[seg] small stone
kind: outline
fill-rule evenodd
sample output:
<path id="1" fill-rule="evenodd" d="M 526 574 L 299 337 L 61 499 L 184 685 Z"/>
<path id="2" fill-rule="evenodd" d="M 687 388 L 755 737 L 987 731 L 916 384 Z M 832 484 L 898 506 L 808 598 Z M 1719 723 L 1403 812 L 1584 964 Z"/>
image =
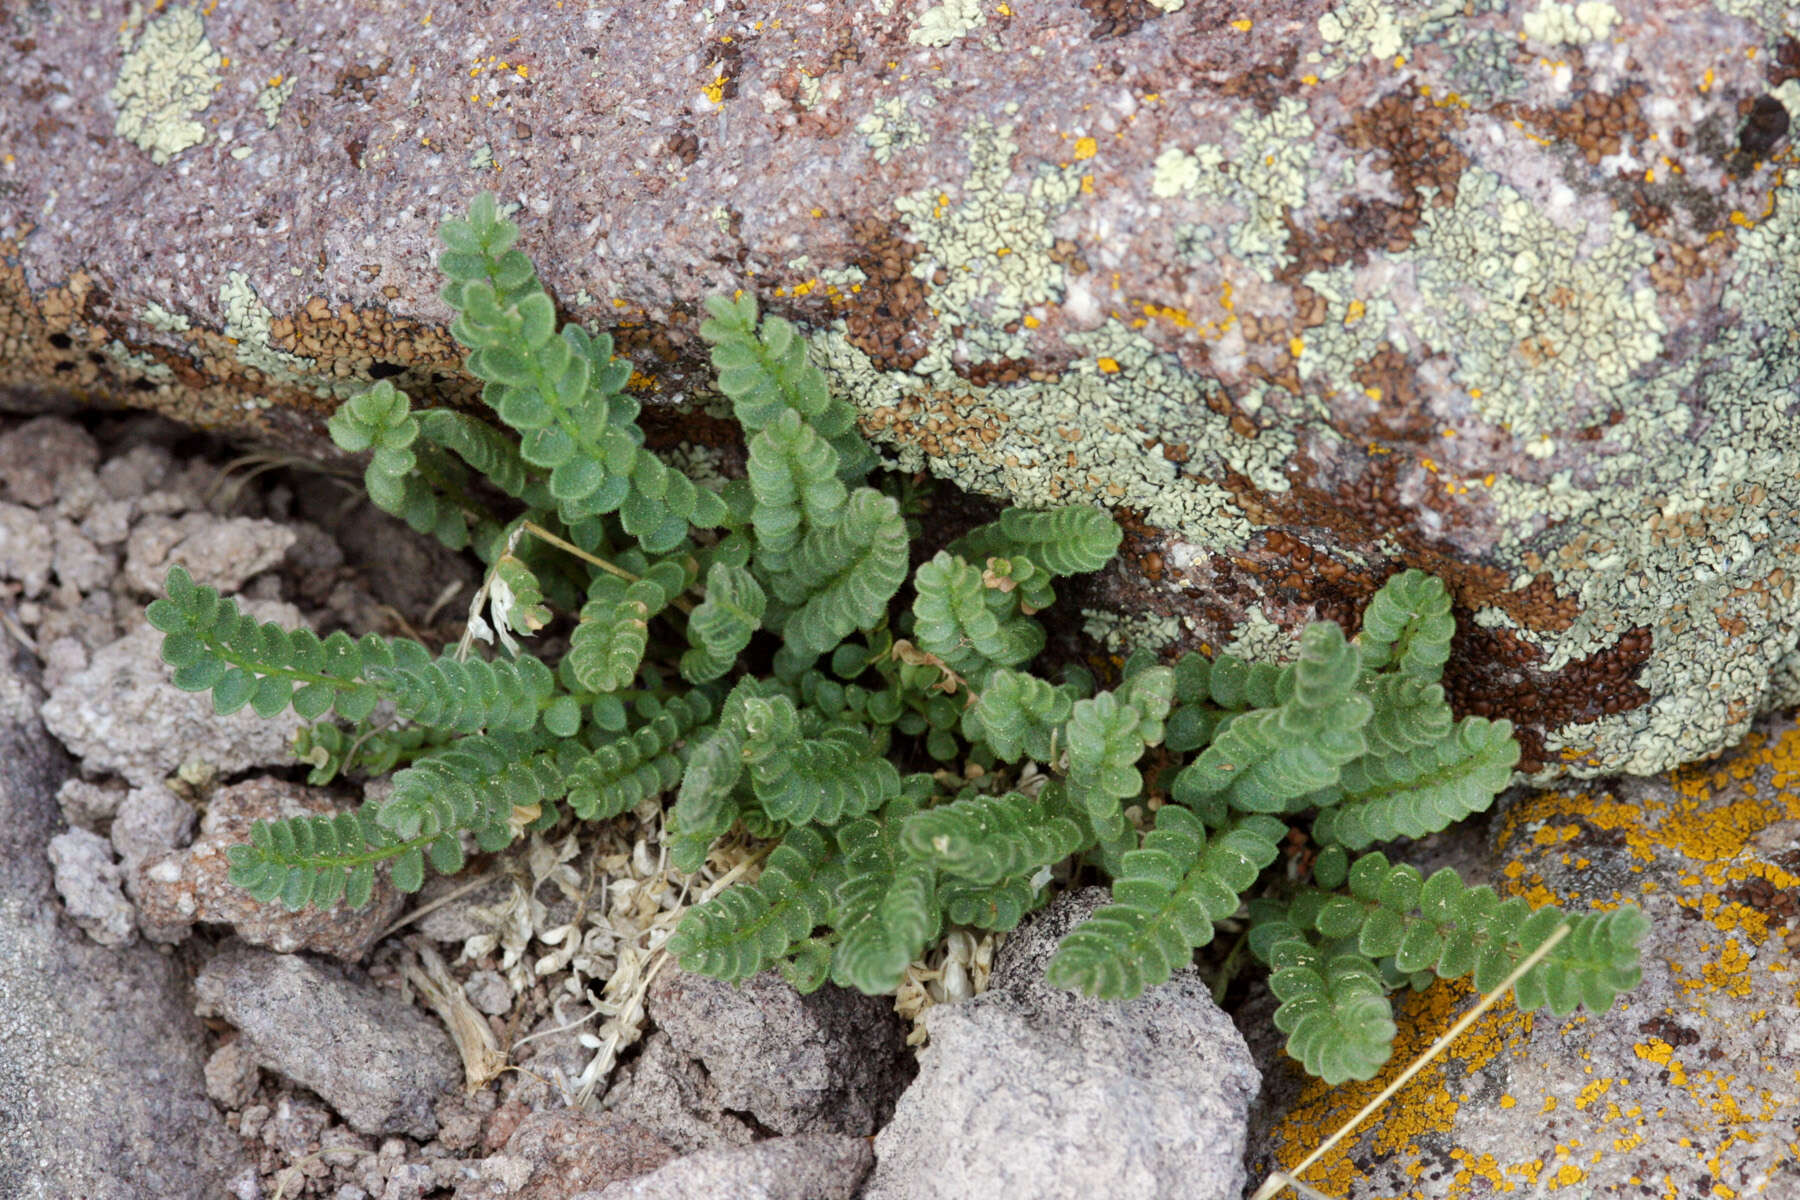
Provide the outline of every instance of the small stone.
<path id="1" fill-rule="evenodd" d="M 65 477 L 74 472 L 90 471 L 99 458 L 99 449 L 93 438 L 77 424 L 57 416 L 44 416 L 29 420 L 0 436 L 0 496 L 17 503 L 37 507 L 51 505 Z"/>
<path id="2" fill-rule="evenodd" d="M 207 1094 L 227 1110 L 241 1110 L 247 1105 L 257 1089 L 260 1078 L 260 1070 L 239 1039 L 235 1039 L 219 1047 L 208 1059 L 204 1069 Z"/>
<path id="3" fill-rule="evenodd" d="M 401 1133 L 424 1140 L 437 1132 L 433 1106 L 440 1096 L 463 1081 L 459 1058 L 441 1026 L 398 996 L 336 966 L 240 946 L 227 949 L 204 965 L 195 982 L 199 1015 L 220 1015 L 240 1029 L 246 1051 L 261 1065 L 313 1090 L 355 1129 L 364 1133 Z"/>
<path id="4" fill-rule="evenodd" d="M 464 984 L 464 993 L 478 1010 L 488 1015 L 498 1015 L 508 1012 L 515 1001 L 515 993 L 504 977 L 494 970 L 478 970 Z"/>
<path id="5" fill-rule="evenodd" d="M 112 819 L 126 793 L 126 788 L 92 783 L 76 778 L 70 778 L 58 789 L 57 798 L 65 818 L 70 825 L 97 832 L 99 826 Z"/>
<path id="6" fill-rule="evenodd" d="M 124 871 L 113 859 L 110 844 L 87 829 L 74 829 L 50 839 L 48 853 L 54 872 L 54 884 L 74 922 L 98 943 L 111 947 L 125 946 L 133 939 L 136 914 L 120 890 Z"/>
<path id="7" fill-rule="evenodd" d="M 124 542 L 130 531 L 130 526 L 136 510 L 136 502 L 130 499 L 103 500 L 92 506 L 80 523 L 79 528 L 82 534 L 98 546 L 111 547 Z"/>
<path id="8" fill-rule="evenodd" d="M 180 846 L 190 838 L 197 818 L 193 806 L 161 784 L 130 790 L 118 807 L 111 830 L 111 840 L 122 861 L 127 877 L 146 859 L 163 854 Z"/>
<path id="9" fill-rule="evenodd" d="M 108 496 L 118 501 L 130 501 L 141 497 L 159 485 L 171 470 L 172 458 L 168 449 L 153 443 L 139 443 L 124 453 L 110 459 L 98 468 L 97 475 L 102 488 Z"/>
<path id="10" fill-rule="evenodd" d="M 176 518 L 147 518 L 134 527 L 128 539 L 124 573 L 127 583 L 143 594 L 161 594 L 168 567 L 182 564 L 197 584 L 212 586 L 227 594 L 237 591 L 249 578 L 278 564 L 297 538 L 292 528 L 269 521 L 250 518 L 223 518 L 199 511 Z"/>
<path id="11" fill-rule="evenodd" d="M 262 904 L 228 880 L 228 848 L 247 841 L 254 822 L 339 811 L 329 793 L 271 778 L 261 778 L 219 789 L 211 796 L 198 838 L 188 848 L 142 860 L 131 877 L 131 891 L 139 906 L 147 935 L 160 940 L 180 940 L 187 928 L 199 922 L 229 924 L 243 941 L 285 953 L 306 949 L 353 961 L 362 959 L 399 912 L 405 901 L 383 873 L 379 874 L 370 903 L 358 911 L 339 905 L 325 911 L 311 905 L 294 912 L 279 903 Z"/>
<path id="12" fill-rule="evenodd" d="M 42 595 L 48 582 L 54 551 L 54 541 L 47 522 L 31 509 L 15 504 L 0 502 L 0 581 L 13 580 L 23 585 L 23 595 L 31 599 Z"/>
<path id="13" fill-rule="evenodd" d="M 868 1138 L 828 1134 L 805 1134 L 764 1140 L 749 1146 L 698 1151 L 628 1181 L 615 1182 L 596 1192 L 580 1193 L 569 1200 L 686 1200 L 691 1197 L 730 1196 L 745 1200 L 851 1200 L 875 1163 Z"/>
<path id="14" fill-rule="evenodd" d="M 936 1006 L 925 1017 L 931 1040 L 921 1057 L 919 1078 L 900 1099 L 892 1120 L 875 1139 L 876 1169 L 863 1194 L 870 1200 L 912 1200 L 938 1196 L 1030 1196 L 1045 1200 L 1179 1196 L 1187 1200 L 1241 1200 L 1249 1108 L 1260 1078 L 1242 1037 L 1191 966 L 1129 1003 L 1101 1002 L 1048 985 L 1043 970 L 1064 934 L 1110 898 L 1107 890 L 1091 888 L 1059 898 L 1010 936 L 996 962 L 989 990 L 967 1001 Z"/>
<path id="15" fill-rule="evenodd" d="M 84 535 L 74 522 L 64 518 L 57 518 L 53 528 L 54 546 L 52 569 L 60 583 L 84 593 L 103 589 L 109 585 L 118 568 L 114 555 L 102 551 Z"/>
<path id="16" fill-rule="evenodd" d="M 595 1116 L 580 1110 L 562 1109 L 532 1113 L 524 1118 L 508 1140 L 505 1151 L 482 1161 L 478 1179 L 465 1183 L 456 1190 L 456 1200 L 561 1200 L 577 1192 L 600 1189 L 617 1180 L 629 1179 L 663 1165 L 675 1157 L 675 1151 L 644 1128 L 611 1114 Z"/>
<path id="17" fill-rule="evenodd" d="M 876 1132 L 892 1113 L 894 1101 L 915 1072 L 903 1030 L 890 1001 L 829 985 L 803 997 L 772 971 L 735 985 L 670 968 L 652 984 L 646 1005 L 651 1018 L 678 1051 L 702 1062 L 725 1110 L 748 1112 L 776 1133 L 829 1132 L 863 1136 Z"/>
<path id="18" fill-rule="evenodd" d="M 247 707 L 223 718 L 214 712 L 210 694 L 181 692 L 170 684 L 170 668 L 160 659 L 162 633 L 142 624 L 132 632 L 96 650 L 87 669 L 61 680 L 42 709 L 46 726 L 92 771 L 116 772 L 140 788 L 158 783 L 182 763 L 198 757 L 228 776 L 254 767 L 292 764 L 290 745 L 302 721 L 290 708 L 271 720 L 258 717 Z M 299 612 L 285 603 L 254 603 L 243 607 L 250 615 L 291 628 L 300 625 Z"/>

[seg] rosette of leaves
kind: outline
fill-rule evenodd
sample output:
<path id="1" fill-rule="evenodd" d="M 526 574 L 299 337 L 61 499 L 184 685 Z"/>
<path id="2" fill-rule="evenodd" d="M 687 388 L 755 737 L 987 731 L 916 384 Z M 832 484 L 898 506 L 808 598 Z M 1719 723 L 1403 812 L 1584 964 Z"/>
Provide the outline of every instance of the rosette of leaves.
<path id="1" fill-rule="evenodd" d="M 1368 601 L 1356 639 L 1328 621 L 1306 628 L 1291 663 L 1134 655 L 1106 688 L 1082 670 L 1046 673 L 1041 613 L 1056 603 L 1057 580 L 1105 567 L 1120 546 L 1121 530 L 1098 506 L 1007 512 L 925 556 L 907 534 L 911 487 L 886 477 L 794 327 L 744 297 L 710 300 L 701 330 L 748 451 L 743 480 L 693 479 L 651 450 L 626 387 L 633 373 L 606 335 L 563 323 L 499 205 L 487 194 L 442 228 L 444 293 L 486 410 L 420 410 L 388 382 L 342 404 L 329 426 L 340 447 L 369 455 L 364 484 L 377 505 L 484 562 L 494 653 L 259 624 L 175 567 L 150 612 L 178 687 L 210 691 L 217 711 L 293 709 L 310 722 L 297 749 L 316 780 L 393 770 L 392 794 L 353 812 L 264 823 L 231 852 L 232 878 L 260 898 L 296 906 L 366 901 L 378 869 L 412 891 L 425 875 L 566 819 L 604 820 L 660 801 L 672 865 L 694 872 L 733 830 L 772 845 L 759 871 L 689 911 L 667 948 L 689 968 L 733 980 L 775 967 L 803 990 L 831 981 L 876 993 L 893 989 L 947 927 L 1011 930 L 1073 869 L 1110 877 L 1112 900 L 1068 936 L 1048 968 L 1056 984 L 1126 1000 L 1186 967 L 1221 927 L 1247 922 L 1249 948 L 1269 966 L 1291 1052 L 1326 1079 L 1365 1077 L 1388 1056 L 1391 988 L 1443 976 L 1490 984 L 1564 923 L 1573 933 L 1518 985 L 1523 1007 L 1603 1007 L 1635 981 L 1636 910 L 1574 916 L 1391 864 L 1372 844 L 1435 831 L 1490 804 L 1518 760 L 1508 723 L 1452 714 L 1439 679 L 1455 628 L 1448 591 L 1420 571 L 1398 572 Z M 1302 834 L 1322 848 L 1309 878 L 1290 871 L 1282 849 Z M 566 651 L 546 662 L 518 643 L 549 632 Z"/>

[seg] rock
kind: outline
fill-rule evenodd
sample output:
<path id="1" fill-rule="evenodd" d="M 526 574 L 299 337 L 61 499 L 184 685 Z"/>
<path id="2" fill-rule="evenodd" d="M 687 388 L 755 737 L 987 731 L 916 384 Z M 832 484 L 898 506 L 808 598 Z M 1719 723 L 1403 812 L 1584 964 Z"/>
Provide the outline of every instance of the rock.
<path id="1" fill-rule="evenodd" d="M 637 1056 L 619 1068 L 604 1099 L 605 1109 L 643 1125 L 682 1154 L 702 1149 L 749 1145 L 759 1136 L 746 1114 L 726 1108 L 703 1063 L 676 1048 L 666 1033 L 655 1031 L 646 1038 Z"/>
<path id="2" fill-rule="evenodd" d="M 94 652 L 88 668 L 61 681 L 42 711 L 46 725 L 92 771 L 115 771 L 140 788 L 156 784 L 184 763 L 200 759 L 227 776 L 260 766 L 292 764 L 290 744 L 302 721 L 290 708 L 274 719 L 262 719 L 247 707 L 224 718 L 215 714 L 209 693 L 182 693 L 170 683 L 171 669 L 160 660 L 162 634 L 145 624 Z M 299 611 L 282 602 L 252 602 L 240 607 L 260 620 L 273 620 L 289 628 L 300 625 Z"/>
<path id="3" fill-rule="evenodd" d="M 613 1115 L 594 1116 L 580 1110 L 564 1109 L 532 1113 L 523 1119 L 507 1141 L 505 1152 L 482 1161 L 476 1179 L 457 1188 L 455 1200 L 482 1200 L 487 1197 L 515 1200 L 563 1200 L 579 1192 L 595 1190 L 658 1168 L 675 1157 L 675 1152 L 642 1127 Z"/>
<path id="4" fill-rule="evenodd" d="M 280 563 L 298 536 L 288 525 L 254 518 L 224 518 L 200 511 L 175 518 L 150 517 L 137 522 L 128 537 L 124 573 L 127 582 L 140 593 L 160 596 L 168 567 L 178 564 L 184 566 L 197 584 L 213 587 L 228 595 L 238 591 L 249 578 Z"/>
<path id="5" fill-rule="evenodd" d="M 260 1082 L 260 1069 L 240 1038 L 222 1044 L 207 1060 L 204 1071 L 207 1094 L 227 1110 L 241 1110 L 249 1104 Z"/>
<path id="6" fill-rule="evenodd" d="M 432 1106 L 439 1094 L 462 1082 L 461 1062 L 442 1027 L 394 994 L 348 974 L 345 969 L 299 957 L 234 946 L 208 961 L 194 984 L 202 1014 L 222 1016 L 240 1029 L 246 1051 L 262 1066 L 312 1089 L 360 1133 L 403 1133 L 423 1140 L 436 1132 Z"/>
<path id="7" fill-rule="evenodd" d="M 278 903 L 261 904 L 228 880 L 227 848 L 247 842 L 254 822 L 338 810 L 329 793 L 272 778 L 259 778 L 214 791 L 196 841 L 186 849 L 142 860 L 131 879 L 131 888 L 144 920 L 178 936 L 188 927 L 199 922 L 229 924 L 243 941 L 284 953 L 305 949 L 352 961 L 362 959 L 404 906 L 404 898 L 380 872 L 370 903 L 358 911 L 339 906 L 325 912 L 314 906 L 291 912 Z"/>
<path id="8" fill-rule="evenodd" d="M 473 972 L 464 984 L 465 994 L 476 1009 L 489 1015 L 497 1015 L 509 1012 L 515 1001 L 514 990 L 504 977 L 495 971 L 485 969 Z"/>
<path id="9" fill-rule="evenodd" d="M 97 831 L 99 826 L 112 819 L 127 791 L 124 787 L 92 783 L 76 778 L 69 778 L 58 788 L 57 799 L 64 817 L 71 826 Z"/>
<path id="10" fill-rule="evenodd" d="M 74 829 L 50 839 L 47 853 L 55 872 L 55 886 L 73 920 L 95 941 L 110 948 L 129 944 L 135 931 L 135 912 L 122 891 L 123 867 L 114 860 L 111 845 L 104 839 L 84 829 Z"/>
<path id="11" fill-rule="evenodd" d="M 432 263 L 437 222 L 502 177 L 529 251 L 571 319 L 618 335 L 620 351 L 659 382 L 653 425 L 688 433 L 667 404 L 701 393 L 712 378 L 693 318 L 704 295 L 744 289 L 803 326 L 835 386 L 903 463 L 1027 505 L 1096 500 L 1134 514 L 1121 569 L 1078 593 L 1096 630 L 1120 642 L 1205 644 L 1280 653 L 1315 615 L 1349 617 L 1397 565 L 1441 573 L 1479 631 L 1466 634 L 1447 684 L 1458 705 L 1519 722 L 1529 772 L 1649 772 L 1731 745 L 1756 712 L 1800 700 L 1793 660 L 1800 614 L 1800 437 L 1795 425 L 1800 178 L 1782 166 L 1800 111 L 1793 19 L 1777 0 L 1698 0 L 1695 20 L 1670 21 L 1660 0 L 1537 4 L 1243 3 L 1230 10 L 1181 0 L 1044 0 L 1023 6 L 823 0 L 774 24 L 728 6 L 672 23 L 648 3 L 617 9 L 460 5 L 425 27 L 408 10 L 259 0 L 228 12 L 151 6 L 123 23 L 56 19 L 55 5 L 15 15 L 2 110 L 32 114 L 0 212 L 0 392 L 27 406 L 103 396 L 325 454 L 319 415 L 378 376 L 436 403 L 473 403 Z M 329 208 L 295 209 L 295 163 Z M 467 55 L 504 44 L 506 68 Z M 430 137 L 377 132 L 425 123 Z"/>
<path id="12" fill-rule="evenodd" d="M 111 840 L 122 861 L 127 877 L 147 859 L 164 854 L 186 843 L 193 833 L 196 817 L 193 805 L 161 784 L 131 789 L 120 804 L 111 829 Z"/>
<path id="13" fill-rule="evenodd" d="M 1510 794 L 1487 854 L 1499 863 L 1497 891 L 1579 911 L 1635 902 L 1651 921 L 1642 949 L 1643 982 L 1608 1011 L 1523 1015 L 1505 1001 L 1485 1014 L 1359 1132 L 1322 1160 L 1302 1180 L 1345 1200 L 1393 1200 L 1500 1192 L 1695 1197 L 1781 1193 L 1791 1170 L 1800 1010 L 1794 999 L 1794 950 L 1800 943 L 1800 728 L 1790 716 L 1764 719 L 1740 747 L 1715 762 L 1685 767 L 1660 777 Z M 1257 1170 L 1295 1161 L 1369 1099 L 1473 1003 L 1467 987 L 1442 984 L 1394 999 L 1401 1031 L 1390 1066 L 1373 1081 L 1330 1088 L 1304 1079 L 1289 1061 L 1268 1064 L 1273 1091 L 1288 1094 L 1252 1159 Z"/>
<path id="14" fill-rule="evenodd" d="M 892 1114 L 894 1101 L 914 1073 L 912 1057 L 905 1045 L 905 1032 L 887 997 L 872 997 L 830 985 L 803 997 L 772 971 L 734 985 L 670 967 L 658 976 L 648 993 L 647 1014 L 676 1050 L 701 1062 L 723 1108 L 751 1114 L 760 1124 L 777 1133 L 827 1132 L 855 1135 L 873 1134 Z"/>
<path id="15" fill-rule="evenodd" d="M 99 458 L 99 446 L 83 427 L 62 417 L 46 416 L 31 419 L 0 435 L 0 499 L 35 508 L 52 506 L 73 475 L 91 473 Z"/>
<path id="16" fill-rule="evenodd" d="M 1046 964 L 1063 935 L 1108 899 L 1102 888 L 1062 897 L 1022 926 L 1003 946 L 987 991 L 965 1002 L 935 1006 L 924 1016 L 931 1040 L 921 1056 L 919 1077 L 901 1097 L 892 1120 L 875 1139 L 876 1169 L 863 1194 L 869 1200 L 902 1200 L 927 1196 L 1162 1197 L 1241 1199 L 1245 1181 L 1243 1158 L 1248 1108 L 1260 1081 L 1243 1040 L 1192 967 L 1128 1004 L 1099 1002 L 1049 986 L 1043 979 Z"/>
<path id="17" fill-rule="evenodd" d="M 142 944 L 115 950 L 96 945 L 59 915 L 47 846 L 58 823 L 56 792 L 72 767 L 35 717 L 43 698 L 10 640 L 0 642 L 0 1020 L 0 1195 L 20 1198 L 75 1196 L 98 1200 L 221 1195 L 245 1162 L 235 1139 L 206 1098 L 203 1079 L 204 1031 L 188 1011 L 187 980 L 176 963 Z"/>
<path id="18" fill-rule="evenodd" d="M 768 1139 L 746 1147 L 695 1152 L 629 1181 L 615 1182 L 596 1192 L 584 1193 L 570 1200 L 686 1200 L 691 1197 L 728 1195 L 741 1200 L 851 1200 L 875 1161 L 867 1138 L 815 1133 Z"/>
<path id="19" fill-rule="evenodd" d="M 51 568 L 60 583 L 83 593 L 102 590 L 110 584 L 117 570 L 117 562 L 114 555 L 102 551 L 89 540 L 74 522 L 65 518 L 57 518 L 53 526 L 54 548 Z"/>
<path id="20" fill-rule="evenodd" d="M 139 441 L 123 452 L 115 455 L 99 466 L 96 473 L 103 491 L 113 502 L 129 502 L 145 495 L 160 485 L 173 466 L 173 459 L 168 449 L 153 442 Z"/>
<path id="21" fill-rule="evenodd" d="M 20 582 L 25 598 L 41 597 L 48 583 L 54 551 L 54 541 L 47 521 L 31 509 L 0 501 L 0 579 Z"/>

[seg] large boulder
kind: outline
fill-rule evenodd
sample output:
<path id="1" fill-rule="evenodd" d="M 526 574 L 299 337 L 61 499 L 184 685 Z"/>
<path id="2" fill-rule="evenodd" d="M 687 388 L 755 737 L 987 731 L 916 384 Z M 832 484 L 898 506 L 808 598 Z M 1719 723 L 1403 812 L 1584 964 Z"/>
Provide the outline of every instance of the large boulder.
<path id="1" fill-rule="evenodd" d="M 453 6 L 436 10 L 257 1 L 208 9 L 12 6 L 0 117 L 0 389 L 21 403 L 124 402 L 318 449 L 319 418 L 342 396 L 384 376 L 433 403 L 471 402 L 431 263 L 434 225 L 484 187 L 500 192 L 568 316 L 617 334 L 647 400 L 690 400 L 706 379 L 694 316 L 702 295 L 743 287 L 810 330 L 817 356 L 898 461 L 1028 505 L 1097 499 L 1131 528 L 1124 568 L 1086 594 L 1093 631 L 1120 639 L 1281 653 L 1311 617 L 1347 619 L 1396 565 L 1423 566 L 1450 581 L 1465 623 L 1447 683 L 1459 708 L 1518 720 L 1528 773 L 1650 772 L 1728 746 L 1758 712 L 1795 699 L 1800 369 L 1800 180 L 1780 167 L 1800 104 L 1800 38 L 1792 8 L 1766 0 L 1716 0 L 1673 13 L 1653 0 L 1446 5 L 1376 0 L 1254 0 L 1231 9 L 1183 0 L 1043 0 L 1026 5 L 834 0 L 767 19 L 729 6 Z M 652 433 L 712 453 L 720 424 L 698 418 Z"/>

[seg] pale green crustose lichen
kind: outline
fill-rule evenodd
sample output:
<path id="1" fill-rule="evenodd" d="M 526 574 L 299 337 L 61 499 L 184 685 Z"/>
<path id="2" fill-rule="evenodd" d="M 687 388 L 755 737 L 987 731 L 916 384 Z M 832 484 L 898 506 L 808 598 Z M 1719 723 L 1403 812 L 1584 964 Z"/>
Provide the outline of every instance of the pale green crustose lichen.
<path id="1" fill-rule="evenodd" d="M 948 46 L 987 22 L 979 0 L 944 0 L 922 11 L 914 27 L 908 32 L 908 39 L 912 44 L 934 47 Z"/>
<path id="2" fill-rule="evenodd" d="M 316 360 L 276 349 L 271 343 L 273 314 L 260 299 L 244 273 L 232 271 L 220 288 L 219 303 L 225 314 L 224 333 L 236 341 L 235 352 L 240 363 L 261 372 L 274 382 L 301 387 L 321 398 L 343 398 L 367 388 L 367 380 L 331 378 L 324 374 Z"/>
<path id="3" fill-rule="evenodd" d="M 923 144 L 925 137 L 923 126 L 919 119 L 910 112 L 907 101 L 902 98 L 894 97 L 877 102 L 856 126 L 857 132 L 863 135 L 864 142 L 879 163 L 887 164 L 896 153 Z"/>
<path id="4" fill-rule="evenodd" d="M 1621 19 L 1617 9 L 1601 0 L 1586 0 L 1573 4 L 1549 0 L 1522 17 L 1521 25 L 1527 37 L 1547 45 L 1581 45 L 1605 39 Z"/>
<path id="5" fill-rule="evenodd" d="M 135 4 L 119 41 L 126 50 L 117 80 L 107 97 L 116 110 L 114 133 L 149 153 L 153 163 L 160 166 L 206 139 L 206 128 L 196 117 L 209 105 L 219 83 L 223 57 L 207 38 L 202 16 L 188 7 L 172 8 L 142 26 L 134 46 L 129 37 L 142 16 L 141 5 Z"/>

